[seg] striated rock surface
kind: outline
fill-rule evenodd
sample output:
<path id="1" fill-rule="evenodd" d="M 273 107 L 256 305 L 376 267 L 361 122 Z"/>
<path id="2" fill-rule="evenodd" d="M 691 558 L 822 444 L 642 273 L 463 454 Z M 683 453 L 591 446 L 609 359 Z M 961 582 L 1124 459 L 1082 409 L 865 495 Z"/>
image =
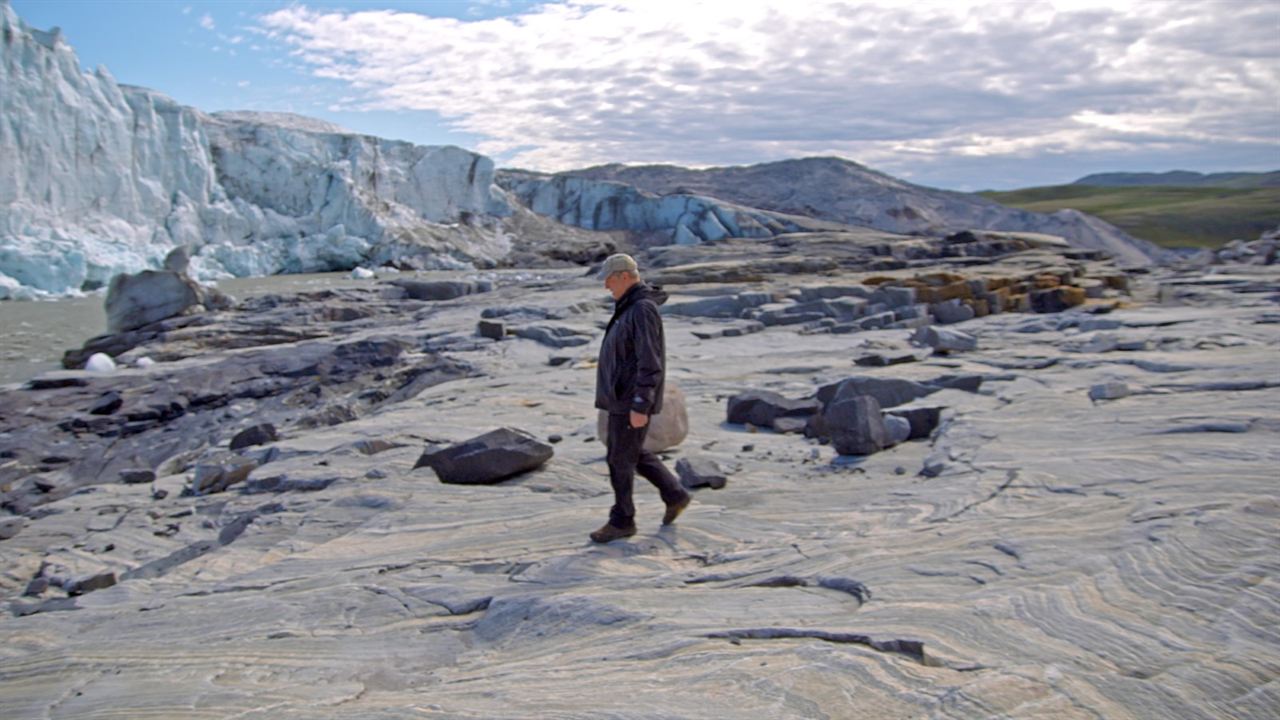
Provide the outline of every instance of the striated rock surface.
<path id="1" fill-rule="evenodd" d="M 917 717 L 1272 717 L 1280 650 L 1266 629 L 1276 625 L 1280 500 L 1275 484 L 1280 327 L 1272 298 L 1280 289 L 1274 266 L 1242 265 L 1212 274 L 1159 270 L 1060 313 L 992 313 L 954 325 L 977 341 L 972 350 L 868 370 L 852 362 L 869 351 L 905 345 L 915 329 L 887 327 L 832 334 L 783 323 L 738 336 L 694 334 L 741 319 L 667 315 L 668 372 L 685 392 L 689 435 L 667 461 L 694 470 L 708 460 L 734 477 L 722 490 L 699 492 L 674 526 L 660 527 L 663 504 L 648 483 L 636 483 L 638 534 L 603 547 L 586 540 L 613 502 L 592 408 L 593 346 L 553 351 L 534 341 L 476 338 L 476 321 L 487 315 L 517 324 L 550 320 L 595 336 L 609 315 L 599 283 L 576 270 L 487 274 L 492 290 L 447 301 L 415 300 L 389 283 L 247 297 L 230 311 L 174 318 L 94 343 L 130 345 L 113 375 L 57 371 L 0 394 L 0 608 L 5 660 L 0 666 L 0 717 L 259 716 L 290 718 L 591 716 L 712 718 Z M 894 440 L 906 422 L 911 436 L 870 456 L 844 456 L 817 438 L 725 422 L 726 399 L 750 389 L 828 401 L 884 392 Z M 455 446 L 500 426 L 561 438 L 545 464 L 495 485 L 439 484 L 414 466 L 423 449 Z M 792 301 L 887 298 L 876 271 L 847 269 L 839 275 L 772 274 L 757 282 L 679 285 L 672 303 L 757 292 Z M 963 278 L 1042 274 L 1075 261 L 1038 249 L 964 268 Z M 201 466 L 250 467 L 248 477 L 205 494 L 184 494 Z M 276 441 L 227 451 L 237 434 L 269 421 Z M 1129 392 L 1094 401 L 1090 390 L 1118 383 Z M 904 282 L 928 273 L 915 267 L 890 272 Z M 136 369 L 127 361 L 144 354 L 158 362 Z M 731 262 L 731 246 L 705 249 Z M 829 245 L 790 248 L 825 255 Z"/>

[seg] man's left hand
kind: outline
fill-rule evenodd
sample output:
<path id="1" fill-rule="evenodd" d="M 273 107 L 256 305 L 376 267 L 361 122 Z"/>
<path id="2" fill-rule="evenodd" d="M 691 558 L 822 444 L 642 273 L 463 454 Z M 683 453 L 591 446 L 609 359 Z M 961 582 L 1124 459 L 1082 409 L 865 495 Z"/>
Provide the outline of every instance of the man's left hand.
<path id="1" fill-rule="evenodd" d="M 634 428 L 643 428 L 648 424 L 649 416 L 635 411 L 630 411 L 630 425 Z"/>

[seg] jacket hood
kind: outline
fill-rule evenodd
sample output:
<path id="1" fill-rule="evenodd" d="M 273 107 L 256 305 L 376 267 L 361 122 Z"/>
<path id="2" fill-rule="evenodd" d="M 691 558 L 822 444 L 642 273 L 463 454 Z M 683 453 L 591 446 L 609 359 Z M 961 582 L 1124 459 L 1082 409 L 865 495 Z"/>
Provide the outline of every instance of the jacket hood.
<path id="1" fill-rule="evenodd" d="M 627 301 L 628 296 L 634 295 L 633 301 L 637 301 L 643 298 L 648 298 L 657 305 L 661 306 L 668 300 L 669 296 L 667 292 L 660 286 L 656 286 L 641 282 L 628 291 L 619 302 Z"/>

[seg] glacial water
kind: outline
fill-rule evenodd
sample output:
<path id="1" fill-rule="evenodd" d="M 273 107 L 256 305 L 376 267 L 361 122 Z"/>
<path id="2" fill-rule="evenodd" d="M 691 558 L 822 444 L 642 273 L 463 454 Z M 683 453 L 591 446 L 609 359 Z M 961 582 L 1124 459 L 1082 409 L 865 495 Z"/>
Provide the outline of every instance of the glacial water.
<path id="1" fill-rule="evenodd" d="M 61 369 L 61 358 L 66 350 L 82 346 L 85 341 L 106 331 L 106 317 L 103 305 L 105 293 L 96 293 L 83 297 L 36 301 L 0 301 L 0 385 L 23 382 L 43 372 Z M 338 287 L 359 286 L 371 281 L 351 279 L 348 272 L 230 279 L 217 283 L 218 288 L 238 299 L 274 292 L 291 292 Z"/>

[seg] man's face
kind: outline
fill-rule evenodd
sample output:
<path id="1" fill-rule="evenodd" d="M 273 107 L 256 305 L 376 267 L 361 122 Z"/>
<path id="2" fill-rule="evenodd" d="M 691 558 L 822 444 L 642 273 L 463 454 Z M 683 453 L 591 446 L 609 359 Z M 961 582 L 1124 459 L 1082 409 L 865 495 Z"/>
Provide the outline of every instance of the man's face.
<path id="1" fill-rule="evenodd" d="M 623 284 L 622 279 L 622 274 L 617 272 L 608 274 L 604 281 L 605 288 L 609 291 L 613 298 L 617 301 L 621 296 L 621 288 Z"/>

